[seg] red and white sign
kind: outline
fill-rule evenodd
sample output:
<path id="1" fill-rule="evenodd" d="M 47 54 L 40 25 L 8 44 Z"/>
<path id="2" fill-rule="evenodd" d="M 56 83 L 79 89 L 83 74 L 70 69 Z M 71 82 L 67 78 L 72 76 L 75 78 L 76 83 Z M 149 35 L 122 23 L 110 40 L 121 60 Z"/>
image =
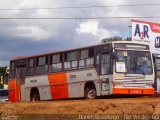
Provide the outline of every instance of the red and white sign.
<path id="1" fill-rule="evenodd" d="M 142 21 L 136 20 L 132 20 L 132 41 L 139 42 L 148 43 L 150 46 L 152 53 L 156 54 L 160 54 L 160 24 L 156 23 Z"/>

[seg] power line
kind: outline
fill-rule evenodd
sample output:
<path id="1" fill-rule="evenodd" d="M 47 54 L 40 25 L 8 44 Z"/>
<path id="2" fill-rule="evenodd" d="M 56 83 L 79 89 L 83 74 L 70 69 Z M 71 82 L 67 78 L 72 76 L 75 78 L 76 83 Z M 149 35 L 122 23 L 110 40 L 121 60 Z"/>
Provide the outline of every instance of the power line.
<path id="1" fill-rule="evenodd" d="M 160 16 L 136 16 L 138 17 L 134 16 L 130 16 L 126 17 L 35 17 L 37 18 L 33 17 L 0 17 L 0 20 L 8 20 L 6 19 L 10 20 L 15 19 L 15 20 L 22 19 L 28 19 L 29 21 L 29 19 L 33 20 L 31 19 L 35 20 L 39 20 L 52 19 L 60 19 L 58 20 L 63 19 L 73 20 L 71 19 L 75 20 L 88 19 L 126 19 L 141 18 L 151 18 L 152 19 L 156 18 L 160 18 Z"/>
<path id="2" fill-rule="evenodd" d="M 106 5 L 102 6 L 74 6 L 64 7 L 66 6 L 62 7 L 57 7 L 43 8 L 20 8 L 14 9 L 6 8 L 2 9 L 4 8 L 0 8 L 0 10 L 37 10 L 40 9 L 38 10 L 42 9 L 43 10 L 48 9 L 46 10 L 53 9 L 72 9 L 87 8 L 103 8 L 118 7 L 132 7 L 147 6 L 159 6 L 160 4 L 133 4 L 135 5 L 131 4 L 127 4 L 129 5 L 108 5 L 104 6 Z"/>

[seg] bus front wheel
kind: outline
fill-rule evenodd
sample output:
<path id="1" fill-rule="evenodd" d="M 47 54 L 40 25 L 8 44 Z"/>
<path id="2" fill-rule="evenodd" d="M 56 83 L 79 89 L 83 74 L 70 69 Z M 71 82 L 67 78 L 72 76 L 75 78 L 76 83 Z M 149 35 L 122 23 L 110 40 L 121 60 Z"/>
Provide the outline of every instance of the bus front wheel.
<path id="1" fill-rule="evenodd" d="M 86 88 L 85 93 L 85 98 L 88 99 L 96 99 L 96 92 L 95 88 L 88 87 L 90 88 Z"/>

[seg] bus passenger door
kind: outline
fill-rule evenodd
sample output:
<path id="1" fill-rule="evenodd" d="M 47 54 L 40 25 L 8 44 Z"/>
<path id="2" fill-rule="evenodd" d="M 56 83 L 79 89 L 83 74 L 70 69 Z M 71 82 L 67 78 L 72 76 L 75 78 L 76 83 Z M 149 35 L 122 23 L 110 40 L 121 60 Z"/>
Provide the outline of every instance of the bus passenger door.
<path id="1" fill-rule="evenodd" d="M 25 91 L 24 93 L 25 89 L 24 85 L 25 81 L 26 71 L 26 66 L 20 66 L 18 67 L 17 68 L 17 73 L 16 78 L 17 76 L 16 83 L 16 97 L 17 101 L 24 100 L 25 100 Z"/>
<path id="2" fill-rule="evenodd" d="M 100 58 L 101 54 L 99 53 L 97 53 L 96 56 L 96 69 L 98 76 L 100 73 Z"/>
<path id="3" fill-rule="evenodd" d="M 101 53 L 100 68 L 100 73 L 101 87 L 101 93 L 102 95 L 106 95 L 110 93 L 110 88 L 111 84 L 110 86 L 111 82 L 110 84 L 111 79 L 110 81 L 111 77 L 110 76 L 111 72 L 110 67 L 111 66 L 110 63 L 111 65 L 110 58 L 110 54 L 108 53 Z"/>

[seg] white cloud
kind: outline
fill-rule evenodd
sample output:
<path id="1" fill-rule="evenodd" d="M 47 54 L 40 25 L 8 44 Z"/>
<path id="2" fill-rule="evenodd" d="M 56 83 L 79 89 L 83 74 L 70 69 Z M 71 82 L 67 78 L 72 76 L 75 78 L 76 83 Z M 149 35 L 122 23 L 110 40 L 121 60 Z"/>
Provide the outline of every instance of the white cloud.
<path id="1" fill-rule="evenodd" d="M 107 38 L 115 36 L 119 33 L 118 32 L 113 30 L 99 29 L 98 34 L 101 39 L 103 38 Z"/>
<path id="2" fill-rule="evenodd" d="M 118 5 L 125 4 L 127 2 L 124 0 L 103 0 L 105 1 L 101 0 L 103 1 L 98 1 L 105 5 Z"/>
<path id="3" fill-rule="evenodd" d="M 21 37 L 26 37 L 36 41 L 48 39 L 51 35 L 50 34 L 48 31 L 37 26 L 21 26 L 17 27 L 17 30 L 19 34 L 14 35 L 16 36 Z"/>
<path id="4" fill-rule="evenodd" d="M 99 21 L 88 21 L 86 22 L 82 22 L 79 26 L 79 28 L 76 28 L 76 31 L 80 34 L 91 34 L 99 38 L 112 37 L 116 35 L 118 33 L 116 31 L 104 29 L 105 28 L 99 28 Z"/>
<path id="5" fill-rule="evenodd" d="M 95 35 L 97 35 L 98 31 L 98 27 L 99 23 L 98 21 L 91 21 L 87 22 L 84 22 L 80 24 L 79 28 L 78 28 L 75 30 L 79 33 L 89 33 Z"/>

